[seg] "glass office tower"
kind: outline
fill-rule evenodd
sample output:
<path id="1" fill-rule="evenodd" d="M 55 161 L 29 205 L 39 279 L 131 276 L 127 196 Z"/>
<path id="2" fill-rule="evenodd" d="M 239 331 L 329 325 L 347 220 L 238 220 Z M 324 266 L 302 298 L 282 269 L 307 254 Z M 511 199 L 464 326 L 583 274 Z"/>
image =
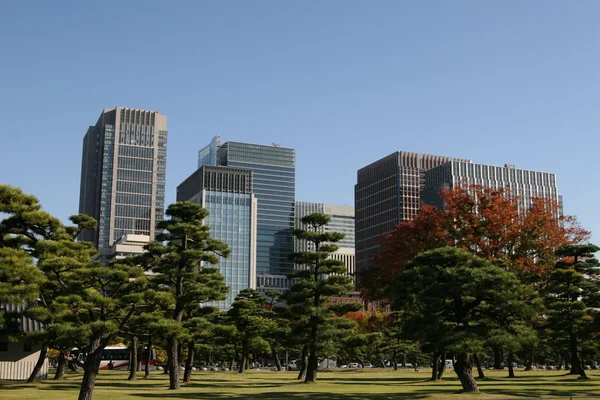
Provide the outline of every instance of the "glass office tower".
<path id="1" fill-rule="evenodd" d="M 210 303 L 224 310 L 229 309 L 232 303 L 241 290 L 248 288 L 256 288 L 256 223 L 257 203 L 252 193 L 252 171 L 248 169 L 217 166 L 203 166 L 177 187 L 177 201 L 190 201 L 198 203 L 208 210 L 210 214 L 204 221 L 210 228 L 210 236 L 228 244 L 230 255 L 226 258 L 220 257 L 218 264 L 213 266 L 219 269 L 224 278 L 226 284 L 230 290 L 225 301 Z"/>
<path id="2" fill-rule="evenodd" d="M 153 111 L 117 107 L 113 109 L 104 109 L 95 126 L 90 126 L 84 138 L 83 149 L 79 212 L 93 217 L 99 222 L 96 232 L 84 231 L 81 236 L 82 240 L 93 241 L 103 257 L 107 256 L 113 243 L 126 234 L 154 236 L 156 223 L 164 218 L 164 207 L 167 139 L 167 117 Z"/>
<path id="3" fill-rule="evenodd" d="M 214 138 L 211 144 L 215 143 L 217 147 L 216 164 L 223 166 L 247 168 L 252 170 L 253 193 L 257 200 L 258 205 L 257 222 L 257 256 L 256 260 L 259 289 L 271 288 L 285 290 L 289 285 L 286 276 L 293 271 L 294 267 L 291 257 L 294 251 L 294 241 L 293 237 L 294 219 L 295 184 L 295 150 L 274 145 L 269 146 L 235 142 L 226 142 L 218 145 Z M 199 158 L 199 164 L 205 162 L 209 157 Z"/>

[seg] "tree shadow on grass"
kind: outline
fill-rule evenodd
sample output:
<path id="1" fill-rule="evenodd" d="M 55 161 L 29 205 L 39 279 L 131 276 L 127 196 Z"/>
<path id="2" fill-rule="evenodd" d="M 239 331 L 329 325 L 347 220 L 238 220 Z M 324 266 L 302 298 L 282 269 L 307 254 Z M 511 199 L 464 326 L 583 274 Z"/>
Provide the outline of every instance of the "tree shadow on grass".
<path id="1" fill-rule="evenodd" d="M 147 398 L 180 399 L 203 399 L 212 400 L 225 399 L 248 400 L 270 400 L 293 399 L 304 399 L 309 398 L 313 400 L 374 400 L 423 399 L 428 397 L 429 393 L 378 393 L 344 394 L 324 392 L 274 392 L 250 394 L 215 393 L 181 392 L 169 392 L 165 393 L 133 394 L 132 396 Z"/>

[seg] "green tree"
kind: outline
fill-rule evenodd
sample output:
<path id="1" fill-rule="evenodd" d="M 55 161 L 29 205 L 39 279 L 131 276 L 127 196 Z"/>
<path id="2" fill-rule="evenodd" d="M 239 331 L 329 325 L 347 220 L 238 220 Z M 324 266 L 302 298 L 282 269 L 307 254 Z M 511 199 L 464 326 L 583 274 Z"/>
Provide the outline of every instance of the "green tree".
<path id="1" fill-rule="evenodd" d="M 244 289 L 238 294 L 229 311 L 228 315 L 235 326 L 237 330 L 237 339 L 241 348 L 241 358 L 239 364 L 238 372 L 243 373 L 248 363 L 250 354 L 254 352 L 267 352 L 271 350 L 267 339 L 277 326 L 273 319 L 269 317 L 270 312 L 267 308 L 267 304 L 266 300 L 260 293 L 253 289 Z"/>
<path id="2" fill-rule="evenodd" d="M 562 337 L 568 342 L 571 355 L 571 374 L 579 374 L 581 378 L 587 378 L 580 354 L 582 345 L 592 337 L 591 333 L 596 312 L 595 308 L 600 307 L 600 283 L 599 279 L 600 263 L 593 255 L 600 247 L 590 244 L 564 246 L 557 250 L 556 255 L 561 258 L 550 275 L 547 289 L 546 304 L 548 311 L 548 325 L 553 332 L 555 336 Z"/>
<path id="3" fill-rule="evenodd" d="M 158 229 L 163 231 L 157 235 L 157 241 L 146 246 L 149 262 L 153 273 L 152 280 L 156 286 L 167 290 L 173 298 L 172 306 L 166 312 L 169 319 L 163 321 L 163 330 L 167 332 L 168 342 L 167 348 L 170 389 L 180 389 L 180 378 L 179 341 L 187 333 L 183 326 L 184 312 L 190 307 L 199 307 L 201 303 L 224 299 L 228 289 L 218 268 L 202 267 L 202 263 L 218 264 L 219 257 L 228 257 L 229 250 L 226 244 L 210 237 L 210 226 L 203 224 L 204 217 L 208 216 L 208 211 L 197 204 L 186 202 L 170 204 L 165 213 L 169 218 L 158 225 Z"/>
<path id="4" fill-rule="evenodd" d="M 0 212 L 3 217 L 0 223 L 0 304 L 9 304 L 19 305 L 21 309 L 37 306 L 45 302 L 51 302 L 52 295 L 41 291 L 42 284 L 45 289 L 57 282 L 53 276 L 48 277 L 34 262 L 40 258 L 40 243 L 49 240 L 69 240 L 73 230 L 65 229 L 58 219 L 43 211 L 38 199 L 33 196 L 23 193 L 20 189 L 6 185 L 0 185 Z M 30 376 L 29 381 L 35 380 L 41 370 L 49 348 L 47 341 L 43 340 L 39 358 Z M 0 324 L 5 316 L 4 310 L 0 306 Z M 3 330 L 7 333 L 8 323 Z M 13 319 L 23 315 L 13 315 Z M 19 332 L 12 332 L 13 335 L 19 335 Z"/>
<path id="5" fill-rule="evenodd" d="M 407 329 L 416 333 L 420 341 L 426 343 L 433 339 L 429 336 L 438 332 L 446 332 L 446 349 L 454 354 L 456 358 L 454 369 L 465 392 L 478 392 L 478 386 L 472 375 L 472 366 L 471 355 L 482 353 L 484 340 L 491 334 L 490 330 L 502 328 L 509 331 L 512 319 L 527 320 L 536 314 L 536 296 L 532 289 L 522 284 L 514 274 L 493 262 L 482 259 L 464 250 L 447 247 L 421 253 L 399 273 L 395 293 L 394 304 L 396 308 L 411 311 L 406 321 Z M 411 324 L 419 324 L 420 330 L 411 328 Z"/>
<path id="6" fill-rule="evenodd" d="M 308 244 L 308 250 L 294 254 L 294 260 L 299 268 L 290 276 L 297 281 L 284 296 L 296 325 L 303 333 L 305 349 L 308 353 L 305 382 L 315 382 L 317 378 L 317 373 L 319 361 L 319 354 L 327 353 L 331 355 L 331 345 L 343 337 L 346 331 L 350 330 L 355 326 L 354 322 L 340 316 L 337 308 L 329 305 L 329 296 L 345 294 L 353 289 L 352 279 L 348 276 L 344 262 L 329 257 L 340 247 L 335 244 L 345 237 L 342 233 L 324 231 L 325 226 L 330 222 L 330 217 L 322 213 L 313 213 L 302 218 L 302 223 L 307 229 L 294 229 L 294 234 L 297 239 L 304 241 Z"/>

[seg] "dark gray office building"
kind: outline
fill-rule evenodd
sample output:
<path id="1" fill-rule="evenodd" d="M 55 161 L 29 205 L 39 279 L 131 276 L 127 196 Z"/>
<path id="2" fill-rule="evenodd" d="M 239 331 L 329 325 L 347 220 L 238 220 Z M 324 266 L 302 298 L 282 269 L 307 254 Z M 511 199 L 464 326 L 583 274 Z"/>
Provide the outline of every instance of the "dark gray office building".
<path id="1" fill-rule="evenodd" d="M 368 268 L 372 259 L 378 253 L 380 236 L 390 232 L 395 224 L 412 219 L 418 211 L 421 205 L 421 192 L 424 187 L 424 175 L 425 171 L 443 164 L 449 161 L 454 160 L 470 163 L 470 161 L 447 157 L 406 152 L 396 152 L 358 170 L 355 188 L 355 219 L 356 255 L 356 269 L 358 274 Z"/>
<path id="2" fill-rule="evenodd" d="M 83 232 L 81 239 L 94 242 L 103 257 L 107 255 L 113 243 L 126 234 L 155 236 L 155 224 L 164 218 L 164 207 L 167 141 L 167 117 L 154 111 L 118 107 L 104 110 L 95 125 L 89 127 L 83 142 L 82 167 L 79 212 L 94 217 L 98 222 L 97 230 L 93 232 Z"/>
<path id="3" fill-rule="evenodd" d="M 293 236 L 294 222 L 295 187 L 295 150 L 277 145 L 269 146 L 235 142 L 221 142 L 219 137 L 215 137 L 208 146 L 199 151 L 198 166 L 211 164 L 214 160 L 216 165 L 233 167 L 248 168 L 252 170 L 253 192 L 258 204 L 257 221 L 256 265 L 257 275 L 257 286 L 259 290 L 274 289 L 284 290 L 290 285 L 286 276 L 294 270 L 294 264 L 290 258 L 294 251 L 294 240 Z"/>
<path id="4" fill-rule="evenodd" d="M 229 309 L 236 296 L 245 288 L 256 288 L 256 273 L 257 203 L 252 190 L 252 170 L 245 168 L 205 165 L 200 168 L 177 187 L 177 201 L 189 201 L 198 203 L 208 210 L 210 214 L 203 222 L 211 228 L 210 233 L 212 237 L 226 243 L 230 250 L 229 258 L 220 258 L 219 262 L 215 267 L 219 269 L 226 283 L 230 290 L 226 299 L 212 304 L 223 310 Z"/>

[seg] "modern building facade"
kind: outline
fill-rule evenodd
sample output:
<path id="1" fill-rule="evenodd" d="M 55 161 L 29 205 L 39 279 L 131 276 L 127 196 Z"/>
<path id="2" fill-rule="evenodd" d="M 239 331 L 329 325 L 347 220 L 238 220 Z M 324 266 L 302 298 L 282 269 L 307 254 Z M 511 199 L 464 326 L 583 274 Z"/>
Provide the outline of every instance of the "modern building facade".
<path id="1" fill-rule="evenodd" d="M 145 252 L 144 246 L 151 242 L 150 236 L 146 235 L 142 235 L 126 234 L 114 242 L 109 251 L 108 256 L 108 260 L 118 260 L 133 256 L 139 255 Z"/>
<path id="2" fill-rule="evenodd" d="M 316 212 L 327 214 L 331 219 L 330 223 L 324 227 L 323 231 L 328 232 L 339 232 L 345 235 L 344 239 L 337 243 L 340 247 L 336 253 L 332 254 L 331 258 L 343 261 L 347 268 L 347 272 L 353 277 L 356 271 L 355 263 L 354 207 L 350 206 L 334 205 L 321 203 L 297 201 L 295 206 L 296 212 L 296 229 L 307 229 L 301 221 L 303 217 Z M 295 252 L 298 252 L 310 250 L 308 242 L 296 239 L 294 241 Z"/>
<path id="3" fill-rule="evenodd" d="M 221 143 L 219 137 L 215 137 L 208 146 L 199 151 L 198 165 L 207 165 L 214 160 L 216 165 L 251 169 L 253 193 L 257 200 L 257 230 L 256 261 L 258 290 L 274 289 L 283 290 L 288 289 L 287 275 L 293 271 L 294 265 L 291 259 L 294 249 L 293 231 L 294 225 L 295 181 L 295 150 L 277 145 L 269 146 L 235 142 Z"/>
<path id="4" fill-rule="evenodd" d="M 82 232 L 81 239 L 94 242 L 103 257 L 107 255 L 113 243 L 126 234 L 145 235 L 154 238 L 156 223 L 164 218 L 164 207 L 167 141 L 167 117 L 155 111 L 118 107 L 104 110 L 95 125 L 89 127 L 83 142 L 82 168 L 79 212 L 94 217 L 99 223 L 95 232 Z"/>
<path id="5" fill-rule="evenodd" d="M 223 310 L 229 309 L 232 303 L 241 290 L 248 288 L 256 288 L 256 261 L 257 217 L 258 205 L 252 189 L 253 183 L 252 170 L 246 168 L 204 165 L 200 168 L 177 187 L 177 201 L 189 201 L 198 203 L 208 210 L 210 214 L 203 222 L 210 226 L 210 236 L 226 243 L 231 251 L 228 258 L 220 258 L 218 264 L 213 266 L 219 269 L 230 291 L 226 300 L 217 302 L 213 304 Z"/>
<path id="6" fill-rule="evenodd" d="M 395 152 L 357 171 L 357 183 L 355 187 L 355 207 L 356 263 L 357 273 L 369 268 L 372 258 L 379 252 L 380 236 L 389 233 L 397 223 L 410 220 L 415 216 L 421 205 L 421 195 L 425 182 L 425 171 L 453 160 L 470 163 L 470 160 L 458 159 L 447 157 L 407 152 Z"/>
<path id="7" fill-rule="evenodd" d="M 519 208 L 524 211 L 530 208 L 532 198 L 537 197 L 550 199 L 560 206 L 563 202 L 558 193 L 556 174 L 521 169 L 517 169 L 512 165 L 506 163 L 504 167 L 454 161 L 450 161 L 425 172 L 425 186 L 422 197 L 424 202 L 441 207 L 445 206 L 439 196 L 442 189 L 465 185 L 480 185 L 494 189 L 503 188 L 519 198 Z"/>

